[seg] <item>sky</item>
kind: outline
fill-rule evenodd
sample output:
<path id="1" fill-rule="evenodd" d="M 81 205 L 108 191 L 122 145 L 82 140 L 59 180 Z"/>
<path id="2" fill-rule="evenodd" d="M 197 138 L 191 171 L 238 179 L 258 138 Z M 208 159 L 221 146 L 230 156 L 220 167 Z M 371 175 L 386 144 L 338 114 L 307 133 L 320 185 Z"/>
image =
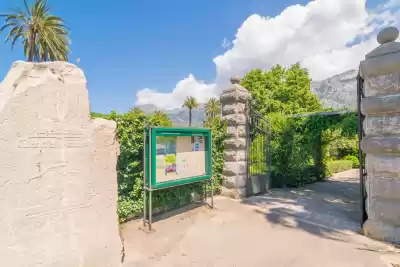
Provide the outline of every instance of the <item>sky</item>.
<path id="1" fill-rule="evenodd" d="M 366 54 L 377 46 L 376 35 L 381 28 L 390 25 L 398 26 L 400 19 L 400 0 L 278 0 L 206 0 L 198 1 L 170 0 L 123 0 L 115 1 L 49 0 L 52 6 L 52 13 L 63 18 L 70 28 L 71 48 L 70 62 L 76 64 L 84 70 L 87 80 L 92 112 L 108 112 L 114 109 L 123 112 L 136 105 L 152 104 L 161 109 L 170 109 L 180 107 L 187 96 L 195 96 L 201 103 L 218 94 L 227 87 L 231 76 L 242 76 L 253 68 L 269 69 L 276 64 L 288 66 L 297 62 L 308 69 L 313 80 L 320 80 L 356 67 Z M 25 59 L 20 44 L 11 51 L 11 44 L 0 42 L 0 81 L 7 73 L 13 61 Z M 21 5 L 23 0 L 0 0 L 0 13 L 8 12 L 9 8 Z M 5 41 L 6 33 L 2 33 L 0 39 Z"/>

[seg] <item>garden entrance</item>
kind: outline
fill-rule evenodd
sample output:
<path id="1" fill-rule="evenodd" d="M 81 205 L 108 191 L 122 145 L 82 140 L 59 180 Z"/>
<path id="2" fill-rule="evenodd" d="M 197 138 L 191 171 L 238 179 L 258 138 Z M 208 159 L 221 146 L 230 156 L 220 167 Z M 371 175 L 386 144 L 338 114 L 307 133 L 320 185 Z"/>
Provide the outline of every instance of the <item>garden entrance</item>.
<path id="1" fill-rule="evenodd" d="M 248 196 L 265 193 L 271 187 L 271 148 L 270 150 L 271 142 L 271 126 L 268 118 L 267 118 L 257 111 L 249 100 L 248 119 L 247 155 L 247 179 L 246 192 Z"/>

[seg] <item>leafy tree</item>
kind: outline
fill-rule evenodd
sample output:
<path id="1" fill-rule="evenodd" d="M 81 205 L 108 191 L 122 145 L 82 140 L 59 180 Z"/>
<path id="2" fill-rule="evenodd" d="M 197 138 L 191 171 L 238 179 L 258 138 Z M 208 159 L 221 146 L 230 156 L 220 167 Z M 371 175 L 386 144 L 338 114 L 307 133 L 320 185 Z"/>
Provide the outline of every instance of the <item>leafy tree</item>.
<path id="1" fill-rule="evenodd" d="M 245 75 L 241 83 L 252 95 L 253 102 L 257 110 L 263 114 L 278 113 L 288 115 L 301 113 L 318 111 L 322 109 L 322 106 L 316 95 L 310 91 L 310 85 L 311 81 L 307 69 L 303 68 L 298 64 L 295 64 L 288 68 L 285 68 L 279 65 L 275 66 L 268 71 L 264 71 L 257 69 L 251 71 Z"/>
<path id="2" fill-rule="evenodd" d="M 213 119 L 221 113 L 221 105 L 220 101 L 216 98 L 212 97 L 206 102 L 205 107 L 205 116 Z"/>
<path id="3" fill-rule="evenodd" d="M 24 48 L 24 53 L 28 61 L 32 62 L 53 61 L 68 61 L 69 45 L 70 41 L 68 37 L 68 29 L 65 25 L 63 20 L 59 17 L 55 16 L 50 13 L 50 6 L 47 0 L 34 0 L 33 4 L 29 5 L 27 0 L 24 0 L 24 8 L 11 9 L 12 13 L 6 14 L 1 14 L 0 16 L 5 18 L 4 24 L 0 29 L 0 33 L 9 28 L 8 36 L 6 38 L 6 42 L 11 42 L 11 43 L 13 49 L 17 41 L 21 40 Z"/>
<path id="4" fill-rule="evenodd" d="M 197 101 L 194 97 L 190 96 L 189 96 L 185 99 L 184 103 L 182 107 L 185 107 L 189 109 L 189 126 L 193 125 L 192 124 L 192 109 L 196 109 L 199 108 L 199 105 Z"/>

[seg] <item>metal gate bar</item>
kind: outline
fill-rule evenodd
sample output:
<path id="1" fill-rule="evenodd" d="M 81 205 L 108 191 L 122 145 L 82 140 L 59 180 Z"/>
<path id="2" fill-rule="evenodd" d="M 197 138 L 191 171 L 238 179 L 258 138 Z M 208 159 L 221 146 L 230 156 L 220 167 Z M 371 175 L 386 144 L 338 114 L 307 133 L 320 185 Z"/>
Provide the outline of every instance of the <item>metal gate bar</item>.
<path id="1" fill-rule="evenodd" d="M 248 109 L 248 119 L 247 126 L 248 124 L 247 149 L 247 196 L 264 193 L 270 188 L 271 172 L 271 159 L 270 140 L 271 126 L 269 120 L 255 109 L 254 106 L 250 100 L 247 105 Z"/>
<path id="2" fill-rule="evenodd" d="M 367 174 L 365 166 L 365 155 L 361 149 L 361 142 L 365 134 L 363 127 L 363 122 L 365 118 L 361 111 L 361 102 L 364 97 L 364 80 L 359 73 L 357 77 L 357 92 L 358 124 L 358 128 L 359 150 L 359 169 L 360 191 L 360 204 L 361 214 L 360 223 L 362 227 L 368 216 L 366 210 L 366 206 L 365 204 L 367 196 L 366 195 L 365 182 L 367 178 Z"/>

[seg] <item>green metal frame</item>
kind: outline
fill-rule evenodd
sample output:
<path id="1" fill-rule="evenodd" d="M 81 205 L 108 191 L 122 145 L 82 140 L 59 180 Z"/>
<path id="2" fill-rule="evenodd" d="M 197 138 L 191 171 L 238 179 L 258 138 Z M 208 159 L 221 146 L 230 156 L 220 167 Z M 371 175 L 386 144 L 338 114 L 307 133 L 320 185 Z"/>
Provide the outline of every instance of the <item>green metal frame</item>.
<path id="1" fill-rule="evenodd" d="M 150 128 L 146 130 L 146 155 L 152 155 L 156 155 L 156 138 L 160 136 L 200 136 L 205 137 L 205 164 L 206 174 L 202 176 L 198 176 L 179 179 L 165 182 L 161 182 L 157 183 L 156 170 L 156 156 L 151 156 L 151 165 L 149 159 L 150 158 L 146 157 L 146 173 L 151 175 L 147 177 L 146 181 L 147 187 L 154 190 L 187 184 L 211 179 L 212 175 L 212 164 L 211 135 L 211 130 L 203 128 L 169 128 L 158 127 L 154 128 Z M 151 147 L 149 147 L 149 142 L 150 140 Z M 150 134 L 151 140 L 148 139 Z"/>

